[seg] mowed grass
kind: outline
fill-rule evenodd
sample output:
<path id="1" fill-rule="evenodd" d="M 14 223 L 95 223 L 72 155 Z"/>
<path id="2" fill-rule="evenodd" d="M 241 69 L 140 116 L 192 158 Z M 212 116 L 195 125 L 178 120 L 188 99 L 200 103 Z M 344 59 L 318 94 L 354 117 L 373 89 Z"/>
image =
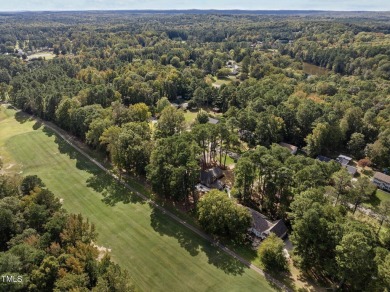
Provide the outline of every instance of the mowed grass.
<path id="1" fill-rule="evenodd" d="M 0 131 L 0 152 L 7 163 L 16 162 L 24 175 L 35 174 L 41 177 L 46 185 L 60 198 L 64 198 L 64 206 L 69 212 L 82 214 L 96 225 L 99 235 L 97 244 L 112 249 L 112 258 L 130 272 L 137 287 L 142 291 L 273 291 L 265 278 L 244 266 L 186 228 L 160 212 L 153 209 L 149 204 L 142 202 L 58 137 L 49 130 L 30 120 L 26 120 L 22 114 L 18 113 L 18 119 L 14 119 L 15 111 L 1 108 Z"/>

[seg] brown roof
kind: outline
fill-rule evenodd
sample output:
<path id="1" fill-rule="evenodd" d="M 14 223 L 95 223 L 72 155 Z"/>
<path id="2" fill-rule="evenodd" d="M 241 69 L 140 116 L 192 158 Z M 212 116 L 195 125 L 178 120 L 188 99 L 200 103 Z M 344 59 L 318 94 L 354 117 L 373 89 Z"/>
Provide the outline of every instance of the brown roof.
<path id="1" fill-rule="evenodd" d="M 282 142 L 280 143 L 279 144 L 279 145 L 288 149 L 293 154 L 297 152 L 298 148 L 299 147 L 286 143 Z"/>
<path id="2" fill-rule="evenodd" d="M 374 176 L 374 180 L 375 179 L 388 183 L 390 183 L 390 176 L 380 172 L 376 172 Z"/>

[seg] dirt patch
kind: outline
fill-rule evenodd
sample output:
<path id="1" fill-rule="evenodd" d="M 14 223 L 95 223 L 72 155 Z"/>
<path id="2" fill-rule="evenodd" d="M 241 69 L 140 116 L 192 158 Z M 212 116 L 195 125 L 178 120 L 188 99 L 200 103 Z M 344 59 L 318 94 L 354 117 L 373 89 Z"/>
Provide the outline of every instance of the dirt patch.
<path id="1" fill-rule="evenodd" d="M 98 249 L 99 253 L 98 258 L 97 258 L 99 261 L 103 259 L 103 258 L 106 254 L 111 252 L 111 249 L 109 248 L 103 247 L 105 246 L 100 246 L 92 242 L 92 246 Z"/>

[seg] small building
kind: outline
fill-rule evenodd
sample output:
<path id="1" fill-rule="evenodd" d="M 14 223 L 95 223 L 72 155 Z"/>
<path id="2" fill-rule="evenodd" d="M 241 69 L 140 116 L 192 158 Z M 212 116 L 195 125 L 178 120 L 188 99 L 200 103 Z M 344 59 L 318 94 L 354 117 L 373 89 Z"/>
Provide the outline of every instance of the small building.
<path id="1" fill-rule="evenodd" d="M 332 159 L 328 157 L 320 155 L 319 155 L 315 158 L 318 160 L 322 162 L 330 162 Z"/>
<path id="2" fill-rule="evenodd" d="M 287 143 L 282 142 L 278 144 L 283 147 L 288 149 L 289 150 L 291 154 L 295 155 L 297 153 L 298 149 L 298 147 Z"/>
<path id="3" fill-rule="evenodd" d="M 357 168 L 353 166 L 347 165 L 346 164 L 346 169 L 351 176 L 355 176 L 356 172 L 357 172 Z"/>
<path id="4" fill-rule="evenodd" d="M 383 190 L 390 191 L 390 176 L 380 172 L 376 172 L 374 175 L 372 182 L 379 188 Z"/>
<path id="5" fill-rule="evenodd" d="M 214 118 L 209 117 L 208 123 L 213 124 L 218 124 L 219 122 L 219 120 Z"/>
<path id="6" fill-rule="evenodd" d="M 218 167 L 215 167 L 210 169 L 201 171 L 200 176 L 200 180 L 201 184 L 209 188 L 212 188 L 222 190 L 224 186 L 223 187 L 223 183 L 218 179 L 221 179 L 224 175 L 222 170 Z"/>
<path id="7" fill-rule="evenodd" d="M 284 220 L 279 220 L 273 221 L 269 220 L 266 216 L 250 208 L 246 208 L 250 211 L 252 218 L 252 225 L 249 231 L 259 238 L 264 239 L 272 232 L 276 234 L 279 237 L 283 239 L 287 234 L 288 229 L 283 221 Z"/>
<path id="8" fill-rule="evenodd" d="M 336 161 L 340 163 L 343 166 L 347 166 L 350 162 L 352 159 L 353 158 L 343 155 L 339 155 L 336 159 Z"/>
<path id="9" fill-rule="evenodd" d="M 216 107 L 213 107 L 212 111 L 213 109 L 213 112 L 218 113 L 220 112 L 220 108 Z"/>
<path id="10" fill-rule="evenodd" d="M 189 105 L 189 103 L 187 102 L 183 103 L 179 106 L 182 108 L 182 109 L 186 111 L 188 109 Z"/>

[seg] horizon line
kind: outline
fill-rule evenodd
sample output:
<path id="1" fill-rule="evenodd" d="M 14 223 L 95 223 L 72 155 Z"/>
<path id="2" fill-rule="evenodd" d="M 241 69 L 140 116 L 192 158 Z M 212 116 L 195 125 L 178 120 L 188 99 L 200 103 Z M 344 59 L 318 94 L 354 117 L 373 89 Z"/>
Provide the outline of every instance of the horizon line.
<path id="1" fill-rule="evenodd" d="M 390 10 L 337 10 L 303 9 L 248 9 L 214 9 L 216 8 L 211 9 L 189 8 L 185 9 L 174 8 L 170 9 L 78 9 L 74 10 L 70 9 L 61 9 L 57 10 L 55 9 L 33 10 L 0 10 L 0 13 L 14 13 L 37 12 L 114 12 L 118 11 L 125 12 L 156 12 L 179 11 L 212 11 L 219 12 L 217 11 L 226 12 L 232 11 L 239 12 L 357 12 L 361 13 L 368 12 L 372 12 L 383 13 L 390 12 Z"/>

